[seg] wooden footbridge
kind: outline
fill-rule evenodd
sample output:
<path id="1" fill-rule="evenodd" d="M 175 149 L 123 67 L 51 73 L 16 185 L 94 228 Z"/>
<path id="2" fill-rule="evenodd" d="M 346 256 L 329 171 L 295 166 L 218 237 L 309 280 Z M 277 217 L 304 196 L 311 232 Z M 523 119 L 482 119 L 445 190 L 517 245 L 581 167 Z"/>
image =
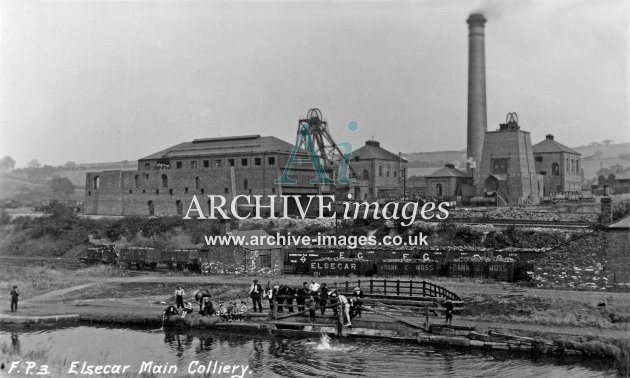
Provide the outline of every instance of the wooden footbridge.
<path id="1" fill-rule="evenodd" d="M 359 329 L 396 331 L 400 333 L 409 333 L 420 330 L 429 331 L 432 322 L 443 321 L 445 310 L 441 303 L 449 298 L 453 303 L 456 315 L 462 308 L 464 303 L 458 295 L 443 287 L 426 281 L 400 280 L 363 280 L 339 282 L 329 285 L 329 288 L 336 288 L 338 293 L 350 298 L 355 287 L 360 287 L 364 295 L 361 315 L 352 319 L 353 330 Z M 331 309 L 338 304 L 327 305 L 325 315 L 320 315 L 320 309 L 316 310 L 316 318 L 315 323 L 310 323 L 303 317 L 308 315 L 308 310 L 286 313 L 289 307 L 296 308 L 297 304 L 286 304 L 280 304 L 282 311 L 278 311 L 277 303 L 271 316 L 271 323 L 280 329 L 293 330 L 305 330 L 308 326 L 311 331 L 330 332 L 332 327 L 339 335 L 345 327 L 340 326 L 344 323 L 342 311 L 338 311 L 338 316 L 333 316 Z"/>

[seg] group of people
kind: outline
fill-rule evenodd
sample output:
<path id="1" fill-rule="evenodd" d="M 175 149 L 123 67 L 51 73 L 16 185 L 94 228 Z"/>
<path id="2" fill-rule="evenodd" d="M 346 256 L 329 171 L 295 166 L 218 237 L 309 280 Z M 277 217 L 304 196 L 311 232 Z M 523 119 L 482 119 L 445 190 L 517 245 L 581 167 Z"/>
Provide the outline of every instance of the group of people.
<path id="1" fill-rule="evenodd" d="M 218 302 L 218 308 L 215 309 L 211 299 L 211 293 L 207 290 L 203 289 L 197 291 L 194 295 L 195 300 L 199 307 L 199 314 L 207 316 L 219 316 L 223 319 L 229 322 L 236 321 L 240 322 L 244 321 L 244 316 L 248 309 L 244 301 L 239 304 L 232 302 L 226 305 L 221 301 Z M 174 293 L 175 299 L 175 304 L 170 304 L 164 311 L 163 318 L 179 315 L 184 318 L 189 314 L 193 312 L 193 307 L 190 301 L 184 301 L 185 293 L 181 286 L 178 286 Z"/>
<path id="2" fill-rule="evenodd" d="M 340 307 L 344 316 L 344 325 L 352 326 L 351 319 L 357 316 L 360 317 L 363 303 L 364 293 L 359 287 L 354 288 L 353 294 L 348 297 L 342 294 L 337 293 L 336 288 L 328 288 L 326 283 L 319 284 L 313 281 L 309 284 L 308 282 L 303 282 L 302 286 L 297 288 L 286 285 L 276 285 L 272 287 L 269 284 L 264 290 L 261 284 L 255 279 L 250 287 L 249 295 L 252 300 L 253 308 L 254 313 L 257 311 L 262 313 L 262 299 L 267 299 L 269 306 L 270 312 L 274 313 L 274 306 L 276 312 L 284 312 L 285 307 L 289 313 L 294 312 L 294 301 L 296 302 L 297 312 L 309 312 L 310 321 L 314 324 L 315 318 L 315 313 L 319 309 L 322 317 L 328 308 L 332 309 L 333 315 L 337 316 Z"/>

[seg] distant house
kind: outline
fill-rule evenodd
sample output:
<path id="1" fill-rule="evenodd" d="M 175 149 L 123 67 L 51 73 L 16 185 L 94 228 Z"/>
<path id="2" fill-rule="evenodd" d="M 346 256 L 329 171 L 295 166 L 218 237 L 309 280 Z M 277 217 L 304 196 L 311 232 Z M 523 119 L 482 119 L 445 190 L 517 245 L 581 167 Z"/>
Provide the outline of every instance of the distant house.
<path id="1" fill-rule="evenodd" d="M 543 178 L 543 195 L 548 196 L 553 193 L 572 192 L 581 192 L 582 188 L 582 178 L 580 164 L 580 153 L 555 141 L 553 135 L 548 134 L 544 140 L 532 146 L 535 164 L 536 173 L 540 174 Z"/>
<path id="2" fill-rule="evenodd" d="M 630 170 L 626 170 L 626 171 L 615 174 L 610 175 L 609 180 L 610 182 L 608 183 L 609 187 L 612 187 L 614 193 L 630 193 Z"/>
<path id="3" fill-rule="evenodd" d="M 455 168 L 454 164 L 446 164 L 445 167 L 441 168 L 425 177 L 426 185 L 426 194 L 430 197 L 450 197 L 462 195 L 462 190 L 464 185 L 469 185 L 473 182 L 471 176 L 460 170 Z"/>
<path id="4" fill-rule="evenodd" d="M 361 147 L 352 153 L 352 159 L 350 165 L 357 177 L 359 189 L 357 195 L 359 199 L 366 200 L 371 200 L 391 196 L 392 193 L 400 193 L 403 188 L 407 167 L 407 160 L 381 147 L 379 141 L 369 140 Z"/>

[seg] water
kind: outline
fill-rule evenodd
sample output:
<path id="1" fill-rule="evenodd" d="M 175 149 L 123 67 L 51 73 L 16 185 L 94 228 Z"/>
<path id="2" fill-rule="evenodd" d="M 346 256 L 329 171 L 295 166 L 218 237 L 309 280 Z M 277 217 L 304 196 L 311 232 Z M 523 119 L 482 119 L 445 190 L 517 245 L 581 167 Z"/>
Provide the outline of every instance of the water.
<path id="1" fill-rule="evenodd" d="M 537 359 L 500 353 L 487 353 L 479 351 L 436 349 L 411 343 L 365 340 L 345 340 L 331 339 L 326 336 L 309 339 L 292 339 L 221 333 L 208 331 L 159 329 L 149 330 L 81 326 L 62 328 L 8 328 L 4 325 L 0 333 L 0 346 L 6 351 L 18 350 L 22 355 L 33 350 L 46 350 L 46 358 L 58 367 L 51 376 L 66 376 L 72 361 L 85 361 L 89 364 L 131 364 L 130 372 L 137 373 L 143 361 L 177 367 L 177 375 L 186 375 L 189 367 L 197 361 L 203 366 L 214 360 L 224 364 L 248 366 L 247 377 L 412 377 L 473 376 L 496 377 L 532 376 L 577 377 L 614 376 L 616 372 L 612 364 L 584 363 L 580 359 L 562 360 L 546 357 Z M 6 374 L 9 361 L 21 358 L 11 357 L 0 375 Z M 215 375 L 210 376 L 227 377 L 231 374 Z M 240 366 L 235 374 L 240 375 Z"/>

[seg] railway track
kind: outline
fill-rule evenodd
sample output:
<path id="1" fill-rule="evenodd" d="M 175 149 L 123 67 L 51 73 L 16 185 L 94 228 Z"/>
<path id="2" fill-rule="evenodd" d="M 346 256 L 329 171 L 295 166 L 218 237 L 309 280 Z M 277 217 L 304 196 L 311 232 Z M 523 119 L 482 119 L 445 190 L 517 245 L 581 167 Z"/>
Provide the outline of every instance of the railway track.
<path id="1" fill-rule="evenodd" d="M 565 228 L 572 229 L 579 228 L 584 229 L 592 227 L 595 223 L 593 222 L 567 221 L 549 221 L 527 220 L 497 219 L 469 218 L 460 218 L 452 217 L 445 220 L 436 220 L 432 219 L 428 221 L 437 222 L 459 223 L 474 224 L 485 224 L 497 226 L 508 226 L 512 225 L 516 227 L 536 227 L 559 228 Z"/>

